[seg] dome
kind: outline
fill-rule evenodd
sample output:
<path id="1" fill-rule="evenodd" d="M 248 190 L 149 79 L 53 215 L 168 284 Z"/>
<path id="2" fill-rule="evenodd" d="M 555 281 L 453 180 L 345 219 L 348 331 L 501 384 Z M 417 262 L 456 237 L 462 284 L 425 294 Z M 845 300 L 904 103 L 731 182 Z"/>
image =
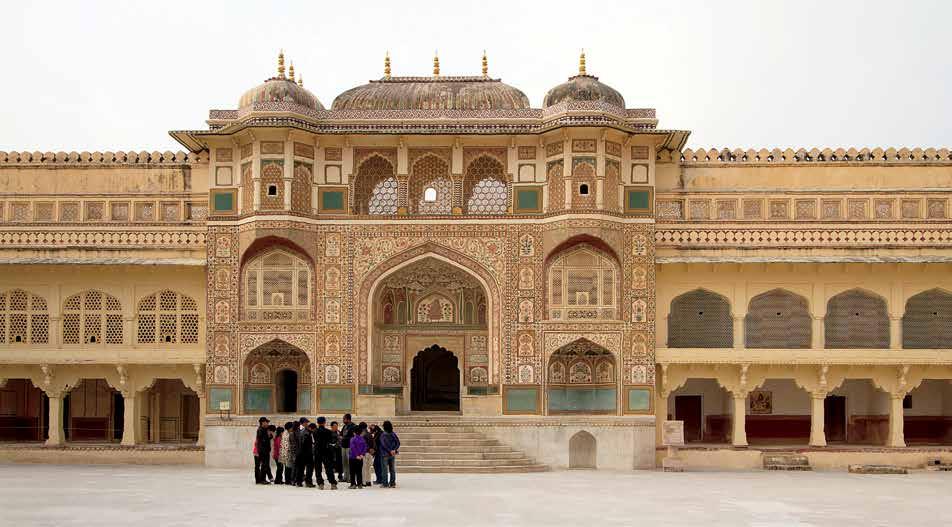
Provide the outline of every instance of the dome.
<path id="1" fill-rule="evenodd" d="M 585 54 L 581 53 L 579 64 L 579 74 L 569 78 L 567 82 L 561 84 L 548 91 L 544 99 L 543 106 L 547 108 L 566 101 L 600 101 L 624 109 L 625 103 L 623 96 L 615 89 L 599 81 L 597 77 L 586 74 Z"/>
<path id="2" fill-rule="evenodd" d="M 261 84 L 245 92 L 239 100 L 239 108 L 247 108 L 257 103 L 284 102 L 293 103 L 314 110 L 325 110 L 323 106 L 315 96 L 303 87 L 302 78 L 295 82 L 295 75 L 293 61 L 290 66 L 289 75 L 285 77 L 284 56 L 283 50 L 278 56 L 277 76 L 267 79 Z"/>
<path id="3" fill-rule="evenodd" d="M 331 110 L 509 110 L 530 108 L 529 100 L 523 92 L 496 79 L 478 76 L 468 76 L 450 77 L 436 76 L 432 77 L 385 77 L 345 91 L 336 97 Z"/>
<path id="4" fill-rule="evenodd" d="M 625 109 L 625 102 L 622 95 L 615 89 L 599 81 L 597 77 L 589 75 L 578 75 L 571 77 L 568 81 L 557 86 L 548 91 L 544 99 L 543 107 L 549 107 L 567 101 L 600 101 Z"/>
<path id="5" fill-rule="evenodd" d="M 289 102 L 315 110 L 324 110 L 323 106 L 313 94 L 289 78 L 279 77 L 273 77 L 258 86 L 247 91 L 241 96 L 239 103 L 240 108 L 250 107 L 252 104 L 266 102 Z"/>

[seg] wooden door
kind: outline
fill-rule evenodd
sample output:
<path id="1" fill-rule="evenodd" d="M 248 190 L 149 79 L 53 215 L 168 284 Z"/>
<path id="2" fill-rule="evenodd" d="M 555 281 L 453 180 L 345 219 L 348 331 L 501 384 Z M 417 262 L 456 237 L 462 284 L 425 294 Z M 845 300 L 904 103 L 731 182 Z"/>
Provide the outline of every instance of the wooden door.
<path id="1" fill-rule="evenodd" d="M 700 442 L 703 438 L 702 415 L 702 397 L 698 395 L 679 395 L 675 397 L 675 419 L 684 422 L 684 437 L 686 442 Z"/>
<path id="2" fill-rule="evenodd" d="M 846 442 L 846 396 L 826 396 L 824 403 L 824 421 L 825 433 L 827 442 Z"/>

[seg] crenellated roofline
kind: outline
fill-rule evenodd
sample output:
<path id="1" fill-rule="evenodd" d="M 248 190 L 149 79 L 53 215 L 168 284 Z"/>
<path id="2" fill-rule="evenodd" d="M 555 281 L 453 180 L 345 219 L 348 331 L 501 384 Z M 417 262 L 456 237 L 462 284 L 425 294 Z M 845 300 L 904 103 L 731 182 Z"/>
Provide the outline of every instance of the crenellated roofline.
<path id="1" fill-rule="evenodd" d="M 871 165 L 884 164 L 952 164 L 952 151 L 948 148 L 857 148 L 844 148 L 752 149 L 684 149 L 679 156 L 671 152 L 659 153 L 659 161 L 672 161 L 676 159 L 683 165 L 710 166 L 741 165 L 828 164 L 834 163 L 867 164 Z"/>

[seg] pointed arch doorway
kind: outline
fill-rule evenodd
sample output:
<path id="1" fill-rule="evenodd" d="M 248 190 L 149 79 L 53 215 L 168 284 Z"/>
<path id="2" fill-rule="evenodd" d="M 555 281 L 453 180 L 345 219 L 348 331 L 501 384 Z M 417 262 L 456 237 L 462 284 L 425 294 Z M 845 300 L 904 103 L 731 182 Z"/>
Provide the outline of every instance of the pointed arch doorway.
<path id="1" fill-rule="evenodd" d="M 411 411 L 460 411 L 460 371 L 457 357 L 451 352 L 441 346 L 433 345 L 421 351 L 414 357 L 411 372 Z"/>

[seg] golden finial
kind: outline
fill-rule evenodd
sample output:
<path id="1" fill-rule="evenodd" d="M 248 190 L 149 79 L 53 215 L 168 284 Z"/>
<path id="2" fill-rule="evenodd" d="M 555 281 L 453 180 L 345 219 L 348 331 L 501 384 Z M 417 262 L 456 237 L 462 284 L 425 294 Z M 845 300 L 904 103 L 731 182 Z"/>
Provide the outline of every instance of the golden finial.
<path id="1" fill-rule="evenodd" d="M 294 72 L 293 60 L 290 65 L 288 73 L 289 75 L 289 80 L 292 82 L 296 81 L 295 80 L 295 70 Z"/>
<path id="2" fill-rule="evenodd" d="M 435 77 L 439 77 L 440 75 L 440 69 L 439 62 L 438 51 L 436 51 L 434 56 L 433 63 L 433 76 Z"/>
<path id="3" fill-rule="evenodd" d="M 582 49 L 579 60 L 579 75 L 587 75 L 586 70 L 586 61 L 584 49 Z"/>
<path id="4" fill-rule="evenodd" d="M 384 66 L 384 79 L 391 79 L 391 65 L 389 53 L 388 49 L 385 55 Z"/>
<path id="5" fill-rule="evenodd" d="M 283 49 L 279 51 L 278 60 L 278 78 L 285 78 L 285 68 L 284 63 L 285 57 L 284 57 Z"/>
<path id="6" fill-rule="evenodd" d="M 482 61 L 482 75 L 484 78 L 488 78 L 488 60 L 487 55 L 485 50 L 483 50 Z"/>
<path id="7" fill-rule="evenodd" d="M 298 78 L 297 82 L 298 86 L 303 87 L 303 75 L 299 75 Z"/>

